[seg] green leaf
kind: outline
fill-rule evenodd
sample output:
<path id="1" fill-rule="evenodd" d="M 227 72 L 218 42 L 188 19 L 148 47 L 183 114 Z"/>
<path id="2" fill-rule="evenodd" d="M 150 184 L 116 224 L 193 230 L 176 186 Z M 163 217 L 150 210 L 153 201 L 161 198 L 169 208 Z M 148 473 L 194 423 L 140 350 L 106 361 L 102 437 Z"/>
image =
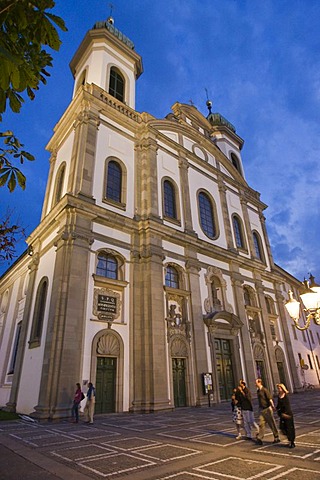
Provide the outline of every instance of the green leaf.
<path id="1" fill-rule="evenodd" d="M 24 174 L 19 170 L 17 170 L 16 173 L 18 183 L 20 187 L 24 190 L 26 186 L 26 178 Z"/>
<path id="2" fill-rule="evenodd" d="M 9 102 L 11 110 L 15 113 L 19 113 L 23 102 L 24 101 L 23 98 L 12 90 L 10 89 L 8 93 L 9 95 Z"/>
<path id="3" fill-rule="evenodd" d="M 16 180 L 15 173 L 12 171 L 9 179 L 7 185 L 10 192 L 13 192 L 16 186 Z"/>
<path id="4" fill-rule="evenodd" d="M 68 31 L 68 30 L 63 19 L 51 13 L 47 12 L 45 12 L 45 15 L 49 18 L 63 31 Z"/>
<path id="5" fill-rule="evenodd" d="M 30 153 L 25 151 L 21 151 L 21 155 L 23 155 L 26 159 L 30 161 L 34 161 L 35 159 L 35 157 L 31 154 Z"/>
<path id="6" fill-rule="evenodd" d="M 7 180 L 10 174 L 10 169 L 1 168 L 0 171 L 0 187 L 4 186 L 7 182 Z"/>

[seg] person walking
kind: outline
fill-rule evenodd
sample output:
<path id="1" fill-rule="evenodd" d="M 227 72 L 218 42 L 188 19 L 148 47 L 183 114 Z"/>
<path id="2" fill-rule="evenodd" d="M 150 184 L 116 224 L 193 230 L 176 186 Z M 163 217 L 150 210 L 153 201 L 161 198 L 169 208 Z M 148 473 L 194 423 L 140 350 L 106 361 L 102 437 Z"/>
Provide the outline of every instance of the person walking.
<path id="1" fill-rule="evenodd" d="M 275 422 L 273 414 L 273 410 L 275 409 L 272 397 L 268 389 L 264 387 L 261 378 L 257 378 L 256 381 L 257 391 L 259 406 L 259 432 L 256 436 L 257 444 L 262 445 L 265 432 L 265 426 L 267 422 L 272 431 L 274 436 L 274 440 L 273 443 L 280 443 L 279 434 Z"/>
<path id="2" fill-rule="evenodd" d="M 294 444 L 295 436 L 295 429 L 293 415 L 290 402 L 288 395 L 288 391 L 284 384 L 277 384 L 278 392 L 278 400 L 276 408 L 278 414 L 280 418 L 280 431 L 288 438 L 289 442 L 289 448 L 295 448 L 295 442 Z"/>
<path id="3" fill-rule="evenodd" d="M 78 423 L 79 421 L 79 407 L 81 402 L 84 398 L 84 395 L 81 389 L 80 383 L 76 383 L 76 390 L 74 396 L 72 409 L 71 413 L 72 417 L 72 421 L 75 423 Z"/>
<path id="4" fill-rule="evenodd" d="M 241 431 L 240 431 L 242 423 L 242 415 L 240 406 L 238 405 L 239 401 L 239 394 L 238 389 L 234 388 L 233 391 L 231 398 L 232 418 L 233 421 L 236 425 L 237 433 L 236 440 L 240 440 L 241 438 Z"/>
<path id="5" fill-rule="evenodd" d="M 259 426 L 255 421 L 252 402 L 252 398 L 251 393 L 245 382 L 241 379 L 239 382 L 238 393 L 239 391 L 238 399 L 238 403 L 241 409 L 243 420 L 243 424 L 246 435 L 246 440 L 252 440 L 252 427 L 256 427 L 257 433 L 259 433 Z"/>
<path id="6" fill-rule="evenodd" d="M 89 381 L 87 395 L 87 399 L 84 411 L 85 419 L 85 423 L 88 423 L 93 424 L 93 420 L 95 405 L 95 396 L 96 394 L 95 389 L 92 383 L 90 382 Z"/>

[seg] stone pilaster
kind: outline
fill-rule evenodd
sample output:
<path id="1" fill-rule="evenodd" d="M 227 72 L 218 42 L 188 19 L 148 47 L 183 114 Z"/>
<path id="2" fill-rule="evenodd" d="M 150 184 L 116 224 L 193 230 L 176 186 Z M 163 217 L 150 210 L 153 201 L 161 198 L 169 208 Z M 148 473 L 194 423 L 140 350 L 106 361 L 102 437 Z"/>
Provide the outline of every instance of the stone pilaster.
<path id="1" fill-rule="evenodd" d="M 140 140 L 136 147 L 138 163 L 139 183 L 140 188 L 138 192 L 137 205 L 137 212 L 140 218 L 145 219 L 150 218 L 155 219 L 159 219 L 159 204 L 158 199 L 159 195 L 158 190 L 158 177 L 157 173 L 158 169 L 157 162 L 157 153 L 158 147 L 156 139 L 149 133 Z"/>
<path id="2" fill-rule="evenodd" d="M 55 166 L 57 156 L 57 152 L 55 151 L 51 153 L 50 161 L 50 165 L 48 178 L 47 182 L 46 189 L 42 211 L 41 220 L 47 215 L 48 211 L 50 195 L 50 191 L 53 192 L 53 184 L 52 186 L 53 178 L 53 174 Z M 52 195 L 51 198 L 52 200 Z"/>
<path id="3" fill-rule="evenodd" d="M 188 171 L 189 165 L 187 159 L 181 156 L 180 156 L 179 160 L 180 182 L 183 215 L 185 227 L 185 232 L 190 234 L 196 235 L 193 229 L 192 220 L 191 210 L 190 193 L 189 184 Z"/>
<path id="4" fill-rule="evenodd" d="M 200 279 L 200 266 L 195 253 L 189 250 L 190 251 L 186 251 L 186 269 L 189 281 L 189 289 L 192 295 L 190 309 L 191 307 L 191 332 L 192 330 L 191 340 L 193 344 L 194 359 L 195 373 L 196 377 L 195 381 L 196 393 L 196 406 L 206 405 L 208 401 L 207 397 L 203 394 L 202 373 L 208 372 L 207 349 L 207 338 L 205 334 L 205 329 L 203 319 L 203 312 L 201 302 Z"/>
<path id="5" fill-rule="evenodd" d="M 72 153 L 71 157 L 67 191 L 75 195 L 82 195 L 86 197 L 92 198 L 95 161 L 97 137 L 99 124 L 99 117 L 98 112 L 84 110 L 78 115 L 77 119 L 74 123 L 74 128 L 75 132 Z"/>
<path id="6" fill-rule="evenodd" d="M 226 193 L 227 189 L 223 181 L 219 175 L 218 180 L 218 185 L 220 198 L 221 206 L 223 217 L 224 227 L 225 235 L 226 235 L 227 247 L 230 250 L 235 250 L 233 239 L 229 213 Z"/>
<path id="7" fill-rule="evenodd" d="M 254 363 L 251 341 L 246 311 L 244 303 L 243 281 L 239 272 L 234 271 L 231 275 L 232 283 L 236 307 L 238 316 L 241 320 L 243 322 L 243 326 L 241 330 L 241 335 L 242 347 L 244 362 L 243 366 L 245 370 L 243 373 L 246 378 L 249 388 L 251 389 L 255 386 L 256 372 L 256 367 Z"/>
<path id="8" fill-rule="evenodd" d="M 252 231 L 249 217 L 247 204 L 245 199 L 243 198 L 244 194 L 242 191 L 240 198 L 241 205 L 244 223 L 245 228 L 247 236 L 249 248 L 249 252 L 250 252 L 252 258 L 257 258 L 257 257 L 253 241 Z"/>
<path id="9" fill-rule="evenodd" d="M 80 381 L 80 372 L 85 328 L 86 314 L 87 285 L 89 262 L 89 249 L 92 242 L 91 233 L 91 220 L 74 212 L 66 212 L 66 219 L 62 219 L 63 228 L 56 243 L 56 257 L 51 292 L 48 322 L 46 331 L 44 354 L 38 404 L 33 415 L 37 418 L 51 419 L 69 416 L 74 384 Z"/>
<path id="10" fill-rule="evenodd" d="M 268 357 L 268 361 L 271 375 L 271 379 L 270 390 L 271 388 L 275 389 L 275 385 L 280 382 L 279 375 L 275 354 L 275 352 L 270 325 L 269 317 L 266 304 L 265 297 L 265 293 L 263 289 L 262 281 L 259 279 L 255 279 L 255 286 L 258 298 L 259 304 L 261 308 L 261 317 L 263 325 L 264 332 L 264 336 L 266 348 L 265 350 Z"/>
<path id="11" fill-rule="evenodd" d="M 266 227 L 265 218 L 262 211 L 260 211 L 259 214 L 259 216 L 261 224 L 265 242 L 267 250 L 268 257 L 271 269 L 274 267 L 274 262 L 271 248 L 267 231 Z"/>
<path id="12" fill-rule="evenodd" d="M 146 222 L 140 230 L 140 238 L 135 241 L 136 247 L 132 253 L 132 316 L 130 336 L 132 354 L 131 375 L 132 386 L 131 390 L 132 400 L 130 408 L 130 412 L 143 412 L 147 413 L 172 408 L 169 403 L 167 372 L 167 358 L 163 282 L 164 277 L 163 270 L 163 253 L 160 239 Z"/>

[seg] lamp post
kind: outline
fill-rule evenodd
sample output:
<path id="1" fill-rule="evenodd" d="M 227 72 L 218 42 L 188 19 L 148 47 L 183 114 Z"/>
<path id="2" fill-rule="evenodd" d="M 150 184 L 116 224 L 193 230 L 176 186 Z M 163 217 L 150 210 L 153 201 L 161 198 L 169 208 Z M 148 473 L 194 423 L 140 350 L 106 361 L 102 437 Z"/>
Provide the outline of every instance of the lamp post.
<path id="1" fill-rule="evenodd" d="M 320 286 L 315 283 L 314 277 L 310 274 L 309 281 L 305 279 L 302 283 L 303 288 L 300 294 L 301 299 L 306 313 L 306 319 L 303 326 L 299 326 L 300 310 L 300 302 L 293 298 L 293 293 L 290 289 L 289 293 L 289 299 L 285 306 L 289 314 L 293 321 L 296 328 L 300 330 L 304 330 L 308 329 L 312 320 L 318 325 L 320 326 Z"/>

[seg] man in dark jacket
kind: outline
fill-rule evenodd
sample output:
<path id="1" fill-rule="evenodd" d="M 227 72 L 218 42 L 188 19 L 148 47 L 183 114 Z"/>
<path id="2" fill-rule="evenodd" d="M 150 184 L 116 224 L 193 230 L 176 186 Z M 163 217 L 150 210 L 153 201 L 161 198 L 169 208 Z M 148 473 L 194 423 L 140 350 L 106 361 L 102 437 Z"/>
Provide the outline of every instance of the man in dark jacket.
<path id="1" fill-rule="evenodd" d="M 265 431 L 266 422 L 272 430 L 274 437 L 273 443 L 280 443 L 279 434 L 275 422 L 273 415 L 273 411 L 275 408 L 273 401 L 272 396 L 269 391 L 263 385 L 262 381 L 259 377 L 256 381 L 257 391 L 259 406 L 259 432 L 256 437 L 258 445 L 262 445 L 262 441 L 264 437 Z"/>

